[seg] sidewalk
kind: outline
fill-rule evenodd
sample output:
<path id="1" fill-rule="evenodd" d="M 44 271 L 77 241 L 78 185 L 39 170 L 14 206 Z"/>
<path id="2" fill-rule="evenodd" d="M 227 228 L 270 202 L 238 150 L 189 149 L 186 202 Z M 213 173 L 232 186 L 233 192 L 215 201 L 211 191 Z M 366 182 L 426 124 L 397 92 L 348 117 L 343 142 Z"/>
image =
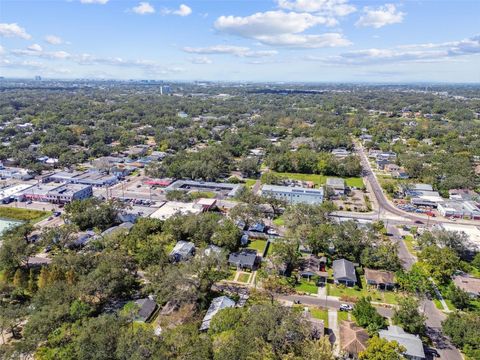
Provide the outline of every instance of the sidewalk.
<path id="1" fill-rule="evenodd" d="M 337 310 L 333 310 L 329 309 L 328 312 L 328 326 L 331 332 L 329 337 L 332 344 L 332 346 L 333 352 L 335 356 L 339 356 L 340 354 L 340 344 L 339 333 L 338 318 L 338 314 Z"/>

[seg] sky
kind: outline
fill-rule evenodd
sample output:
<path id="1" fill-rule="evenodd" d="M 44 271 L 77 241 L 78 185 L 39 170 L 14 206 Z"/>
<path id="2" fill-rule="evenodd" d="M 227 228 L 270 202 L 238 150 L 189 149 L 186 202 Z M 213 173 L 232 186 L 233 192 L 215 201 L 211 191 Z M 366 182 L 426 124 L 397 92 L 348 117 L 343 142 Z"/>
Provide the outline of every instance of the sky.
<path id="1" fill-rule="evenodd" d="M 345 0 L 159 0 L 141 1 L 119 0 L 0 0 L 0 76 L 32 78 L 37 75 L 47 78 L 133 79 L 281 82 L 384 82 L 390 83 L 429 82 L 480 83 L 480 0 L 365 1 Z"/>

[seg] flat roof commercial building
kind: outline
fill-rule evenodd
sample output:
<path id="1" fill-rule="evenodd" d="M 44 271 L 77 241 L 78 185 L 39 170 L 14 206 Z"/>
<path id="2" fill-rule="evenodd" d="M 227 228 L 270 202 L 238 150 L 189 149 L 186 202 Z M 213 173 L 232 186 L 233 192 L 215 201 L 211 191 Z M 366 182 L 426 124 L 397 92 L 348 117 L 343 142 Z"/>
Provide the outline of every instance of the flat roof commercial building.
<path id="1" fill-rule="evenodd" d="M 326 183 L 326 187 L 334 192 L 335 195 L 341 195 L 345 194 L 345 180 L 341 178 L 327 178 Z"/>
<path id="2" fill-rule="evenodd" d="M 30 184 L 18 184 L 16 185 L 9 186 L 0 190 L 0 201 L 2 201 L 5 199 L 9 199 L 13 197 L 15 197 L 23 191 L 33 186 Z"/>
<path id="3" fill-rule="evenodd" d="M 182 191 L 207 191 L 220 192 L 225 193 L 226 196 L 231 197 L 235 196 L 242 186 L 241 184 L 222 183 L 210 182 L 195 181 L 189 180 L 177 180 L 165 188 L 165 191 L 181 190 Z"/>
<path id="4" fill-rule="evenodd" d="M 185 203 L 174 201 L 170 201 L 163 204 L 160 208 L 149 216 L 156 219 L 165 220 L 177 214 L 183 215 L 192 214 L 200 214 L 205 210 L 202 206 L 195 203 Z"/>
<path id="5" fill-rule="evenodd" d="M 290 204 L 304 203 L 311 204 L 321 204 L 324 199 L 324 192 L 323 188 L 317 189 L 313 189 L 296 187 L 292 187 L 272 185 L 263 185 L 260 193 L 264 196 L 272 196 L 279 199 L 284 200 Z"/>
<path id="6" fill-rule="evenodd" d="M 97 187 L 108 186 L 112 185 L 118 182 L 117 176 L 113 175 L 109 175 L 99 172 L 95 171 L 91 171 L 79 172 L 73 171 L 75 172 L 60 172 L 54 173 L 44 178 L 44 182 L 62 182 L 74 184 L 88 185 Z"/>
<path id="7" fill-rule="evenodd" d="M 473 201 L 447 201 L 445 202 L 439 203 L 437 209 L 440 214 L 445 217 L 458 217 L 462 218 L 464 217 L 468 217 L 472 219 L 480 219 L 480 205 Z"/>
<path id="8" fill-rule="evenodd" d="M 72 184 L 38 184 L 30 187 L 21 192 L 18 196 L 21 199 L 25 199 L 62 204 L 68 203 L 75 200 L 80 200 L 88 198 L 93 195 L 92 187 L 88 185 Z"/>

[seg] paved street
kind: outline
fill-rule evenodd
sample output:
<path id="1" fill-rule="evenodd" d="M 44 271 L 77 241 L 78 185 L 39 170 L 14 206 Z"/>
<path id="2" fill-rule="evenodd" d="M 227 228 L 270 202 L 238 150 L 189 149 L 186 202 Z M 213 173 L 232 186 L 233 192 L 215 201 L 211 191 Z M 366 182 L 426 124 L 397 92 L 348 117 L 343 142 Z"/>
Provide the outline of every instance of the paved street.
<path id="1" fill-rule="evenodd" d="M 445 336 L 441 333 L 441 323 L 444 319 L 445 315 L 435 307 L 434 301 L 426 300 L 421 304 L 426 317 L 427 333 L 435 346 L 441 358 L 447 360 L 462 360 L 463 358 L 459 350 L 455 348 Z M 421 221 L 425 223 L 426 217 L 424 216 L 411 214 L 400 210 L 393 206 L 385 196 L 368 160 L 363 148 L 360 144 L 356 144 L 357 151 L 360 155 L 365 176 L 364 180 L 368 182 L 377 200 L 379 214 L 388 213 L 400 216 L 409 221 Z M 394 224 L 390 224 L 387 228 L 388 232 L 392 234 L 392 240 L 398 244 L 399 255 L 405 269 L 410 269 L 416 260 L 408 251 L 405 244 Z M 430 223 L 434 223 L 449 222 L 449 220 L 443 219 L 429 219 Z M 379 219 L 383 220 L 383 216 Z"/>

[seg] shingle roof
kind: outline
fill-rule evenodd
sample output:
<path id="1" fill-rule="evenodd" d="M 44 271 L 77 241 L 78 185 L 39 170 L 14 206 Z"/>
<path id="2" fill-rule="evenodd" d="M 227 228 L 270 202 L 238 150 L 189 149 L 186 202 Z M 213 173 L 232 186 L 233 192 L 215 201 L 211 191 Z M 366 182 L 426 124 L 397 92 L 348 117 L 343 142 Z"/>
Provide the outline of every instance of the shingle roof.
<path id="1" fill-rule="evenodd" d="M 257 255 L 257 254 L 256 250 L 252 249 L 244 249 L 240 251 L 235 253 L 231 253 L 228 260 L 230 264 L 231 263 L 241 266 L 246 266 L 253 267 L 255 263 Z"/>
<path id="2" fill-rule="evenodd" d="M 226 296 L 222 296 L 214 299 L 213 299 L 205 316 L 202 321 L 202 323 L 200 327 L 200 330 L 205 330 L 209 328 L 212 318 L 221 310 L 225 308 L 235 307 L 235 301 Z"/>
<path id="3" fill-rule="evenodd" d="M 332 265 L 334 274 L 334 279 L 347 279 L 351 281 L 357 281 L 355 270 L 355 267 L 353 263 L 345 259 L 341 259 L 337 260 L 334 260 Z"/>
<path id="4" fill-rule="evenodd" d="M 369 336 L 365 329 L 357 326 L 351 321 L 342 321 L 340 325 L 340 343 L 342 351 L 344 351 L 350 354 L 357 354 L 360 352 L 365 350 L 367 346 L 367 341 L 369 340 Z"/>
<path id="5" fill-rule="evenodd" d="M 398 343 L 406 348 L 405 354 L 412 357 L 425 358 L 425 355 L 422 342 L 418 335 L 415 335 L 407 333 L 400 327 L 392 325 L 388 327 L 388 330 L 380 330 L 379 333 L 380 338 L 386 339 L 390 341 L 397 341 Z"/>
<path id="6" fill-rule="evenodd" d="M 393 272 L 380 270 L 376 270 L 365 268 L 365 277 L 367 281 L 373 281 L 377 284 L 393 284 L 394 282 L 395 276 Z"/>
<path id="7" fill-rule="evenodd" d="M 145 298 L 135 301 L 136 304 L 139 308 L 137 315 L 137 319 L 143 321 L 147 321 L 152 315 L 155 311 L 157 307 L 157 306 L 156 302 L 148 298 Z"/>

